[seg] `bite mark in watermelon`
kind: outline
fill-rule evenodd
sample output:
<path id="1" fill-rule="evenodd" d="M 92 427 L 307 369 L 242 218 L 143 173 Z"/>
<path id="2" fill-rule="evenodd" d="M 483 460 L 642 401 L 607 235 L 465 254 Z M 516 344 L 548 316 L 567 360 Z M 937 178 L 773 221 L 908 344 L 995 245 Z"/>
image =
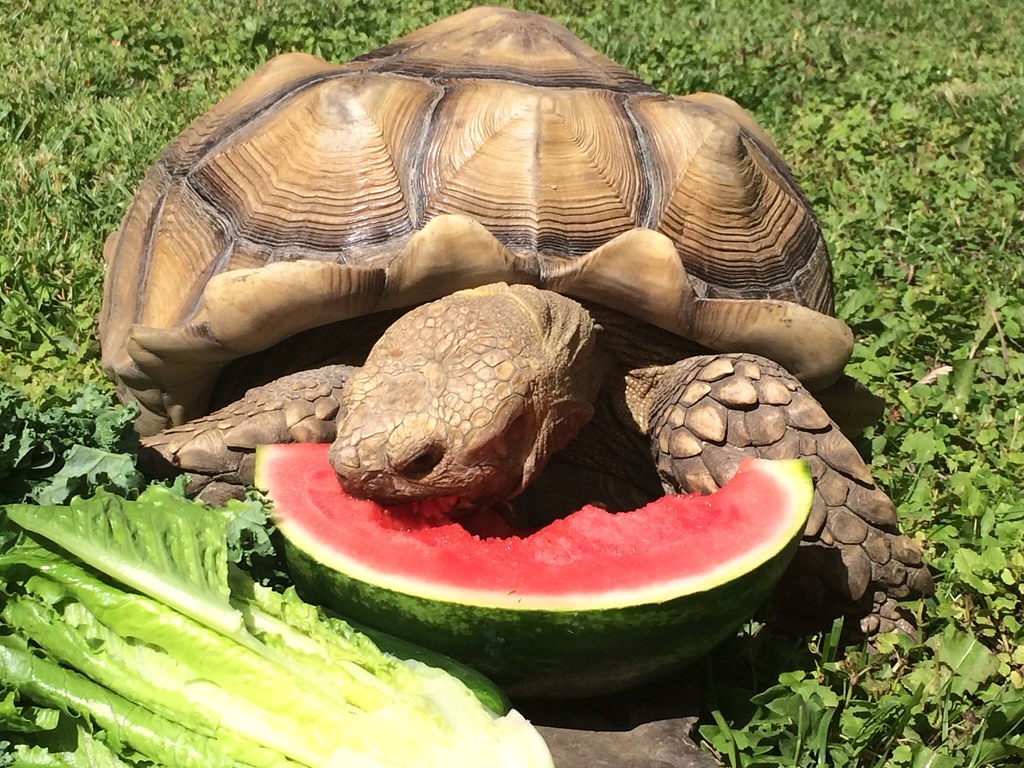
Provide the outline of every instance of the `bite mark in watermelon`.
<path id="1" fill-rule="evenodd" d="M 744 460 L 733 479 L 715 494 L 666 496 L 634 511 L 614 513 L 588 506 L 533 533 L 518 535 L 485 510 L 471 523 L 450 520 L 441 510 L 406 507 L 388 508 L 345 495 L 328 462 L 326 444 L 262 445 L 257 452 L 256 481 L 272 500 L 276 524 L 286 540 L 289 563 L 301 592 L 351 618 L 455 657 L 504 683 L 514 695 L 582 695 L 610 691 L 641 682 L 697 658 L 737 629 L 765 599 L 790 560 L 807 521 L 813 493 L 807 465 L 800 461 Z"/>

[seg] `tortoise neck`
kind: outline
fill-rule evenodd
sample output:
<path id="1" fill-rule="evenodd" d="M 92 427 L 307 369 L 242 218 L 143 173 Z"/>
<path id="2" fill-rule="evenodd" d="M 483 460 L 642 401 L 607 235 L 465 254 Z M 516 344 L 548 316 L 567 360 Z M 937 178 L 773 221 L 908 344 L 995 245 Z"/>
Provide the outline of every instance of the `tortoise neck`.
<path id="1" fill-rule="evenodd" d="M 650 395 L 666 368 L 683 359 L 710 352 L 705 347 L 617 311 L 597 305 L 585 304 L 597 324 L 601 352 L 615 369 L 606 375 L 605 388 L 608 397 L 618 403 L 615 414 L 627 426 L 646 434 Z"/>

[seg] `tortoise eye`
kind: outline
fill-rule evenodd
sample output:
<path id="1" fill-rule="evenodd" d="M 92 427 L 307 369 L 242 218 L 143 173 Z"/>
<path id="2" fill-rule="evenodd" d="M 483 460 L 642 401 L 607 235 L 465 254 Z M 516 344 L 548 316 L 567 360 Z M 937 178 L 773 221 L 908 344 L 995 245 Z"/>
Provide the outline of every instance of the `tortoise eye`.
<path id="1" fill-rule="evenodd" d="M 440 463 L 444 456 L 444 449 L 439 443 L 430 443 L 406 460 L 397 464 L 394 469 L 398 474 L 407 479 L 416 480 L 426 476 Z"/>

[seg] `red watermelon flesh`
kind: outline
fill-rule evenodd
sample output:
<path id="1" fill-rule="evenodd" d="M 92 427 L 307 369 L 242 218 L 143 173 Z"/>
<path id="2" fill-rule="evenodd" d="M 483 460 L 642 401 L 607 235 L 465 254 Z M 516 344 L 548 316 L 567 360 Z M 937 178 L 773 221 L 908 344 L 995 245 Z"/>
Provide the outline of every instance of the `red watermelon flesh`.
<path id="1" fill-rule="evenodd" d="M 554 610 L 607 608 L 674 599 L 678 595 L 705 591 L 736 578 L 778 554 L 802 531 L 810 505 L 811 491 L 805 465 L 798 461 L 744 460 L 734 478 L 713 495 L 668 495 L 634 511 L 612 513 L 590 505 L 531 533 L 516 534 L 494 510 L 478 510 L 472 518 L 456 521 L 449 517 L 450 500 L 388 508 L 344 494 L 327 460 L 327 444 L 262 445 L 257 462 L 258 485 L 268 490 L 278 512 L 277 522 L 286 538 L 317 561 L 357 579 L 399 592 L 469 605 Z"/>

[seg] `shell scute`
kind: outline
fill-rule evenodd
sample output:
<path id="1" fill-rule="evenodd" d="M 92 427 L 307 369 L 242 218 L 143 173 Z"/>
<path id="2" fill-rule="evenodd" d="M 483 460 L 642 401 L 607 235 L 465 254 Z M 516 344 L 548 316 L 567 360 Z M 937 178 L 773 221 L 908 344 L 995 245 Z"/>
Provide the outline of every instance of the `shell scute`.
<path id="1" fill-rule="evenodd" d="M 231 244 L 231 233 L 222 218 L 209 208 L 191 185 L 175 185 L 169 190 L 163 202 L 160 225 L 152 229 L 151 257 L 143 263 L 142 281 L 146 287 L 145 300 L 137 309 L 137 323 L 152 327 L 170 328 L 190 322 L 198 309 L 203 289 L 209 277 L 223 269 Z"/>
<path id="2" fill-rule="evenodd" d="M 659 196 L 654 205 L 657 230 L 674 240 L 690 275 L 705 283 L 700 293 L 712 297 L 774 298 L 792 301 L 828 314 L 833 311 L 830 261 L 818 225 L 800 189 L 772 147 L 766 145 L 730 116 L 684 99 L 650 98 L 636 101 L 634 108 L 647 132 L 657 172 Z"/>
<path id="3" fill-rule="evenodd" d="M 578 256 L 635 226 L 643 182 L 633 134 L 615 95 L 606 91 L 542 90 L 508 82 L 472 81 L 452 90 L 439 106 L 421 180 L 427 218 L 446 213 L 462 213 L 474 217 L 503 241 L 549 254 Z"/>
<path id="4" fill-rule="evenodd" d="M 659 93 L 549 19 L 508 9 L 477 7 L 424 28 L 349 63 L 336 66 L 304 54 L 286 54 L 270 61 L 184 130 L 157 161 L 105 251 L 108 266 L 100 328 L 104 367 L 123 389 L 154 403 L 153 390 L 164 394 L 149 423 L 197 416 L 230 351 L 281 343 L 280 333 L 239 343 L 247 327 L 254 338 L 268 329 L 314 328 L 316 317 L 297 322 L 295 315 L 323 313 L 322 324 L 426 301 L 456 289 L 497 281 L 532 283 L 620 309 L 679 334 L 703 328 L 697 342 L 738 337 L 731 330 L 746 317 L 791 316 L 784 310 L 717 307 L 704 323 L 695 303 L 718 298 L 794 302 L 812 310 L 798 316 L 805 327 L 811 314 L 832 312 L 831 277 L 824 241 L 805 198 L 764 132 L 733 101 L 705 93 L 677 99 Z M 225 283 L 220 276 L 293 261 L 298 282 L 281 301 L 278 277 Z M 129 341 L 136 326 L 157 353 L 134 359 Z M 315 267 L 318 261 L 351 267 L 351 276 Z M 188 409 L 173 388 L 188 379 Z M 186 371 L 194 343 L 203 345 L 192 372 Z M 214 327 L 231 328 L 231 343 L 219 338 Z M 820 378 L 827 379 L 837 365 L 829 359 Z M 190 324 L 209 333 L 178 332 Z"/>
<path id="5" fill-rule="evenodd" d="M 209 156 L 192 171 L 190 183 L 201 190 L 208 202 L 230 220 L 236 236 L 279 248 L 290 248 L 288 256 L 311 251 L 338 258 L 358 245 L 383 242 L 409 235 L 414 227 L 404 177 L 408 144 L 418 141 L 424 114 L 435 95 L 427 83 L 409 83 L 390 78 L 351 76 L 327 80 L 293 98 L 285 108 L 278 108 L 257 124 L 250 125 L 220 152 Z"/>

